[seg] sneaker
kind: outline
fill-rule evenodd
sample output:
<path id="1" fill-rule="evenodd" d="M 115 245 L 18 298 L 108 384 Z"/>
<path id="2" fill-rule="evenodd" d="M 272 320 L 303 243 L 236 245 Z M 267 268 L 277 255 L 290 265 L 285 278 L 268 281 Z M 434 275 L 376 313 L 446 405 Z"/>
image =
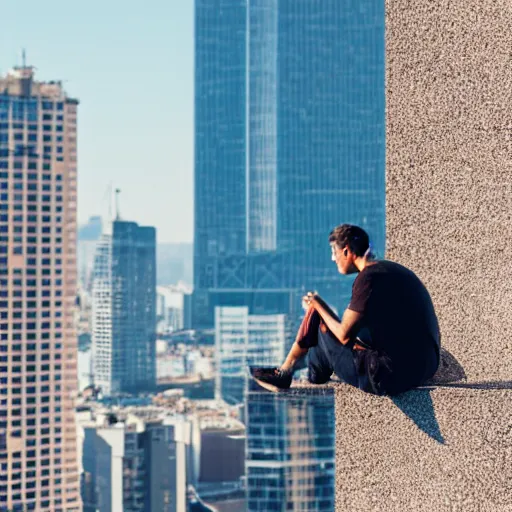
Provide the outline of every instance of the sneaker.
<path id="1" fill-rule="evenodd" d="M 290 388 L 292 380 L 292 373 L 283 371 L 277 367 L 251 367 L 251 374 L 255 381 L 262 387 L 268 390 L 276 392 Z"/>

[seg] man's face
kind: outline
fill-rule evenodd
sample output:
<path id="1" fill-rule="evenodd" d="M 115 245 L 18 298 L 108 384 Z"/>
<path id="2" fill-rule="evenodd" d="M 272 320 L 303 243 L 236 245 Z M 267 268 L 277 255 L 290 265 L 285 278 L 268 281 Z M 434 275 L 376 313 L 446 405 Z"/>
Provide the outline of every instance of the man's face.
<path id="1" fill-rule="evenodd" d="M 349 257 L 344 253 L 346 248 L 340 249 L 335 243 L 331 243 L 331 252 L 332 254 L 331 259 L 336 263 L 339 273 L 344 274 L 349 273 L 350 265 Z"/>

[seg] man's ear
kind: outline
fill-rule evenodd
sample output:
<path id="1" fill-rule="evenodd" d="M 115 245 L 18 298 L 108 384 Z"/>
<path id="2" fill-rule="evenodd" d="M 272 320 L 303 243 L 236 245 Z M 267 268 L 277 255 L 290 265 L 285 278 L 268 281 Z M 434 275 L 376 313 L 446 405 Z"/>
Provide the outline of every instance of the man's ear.
<path id="1" fill-rule="evenodd" d="M 348 255 L 348 251 L 346 247 L 343 252 L 344 256 L 346 257 Z"/>

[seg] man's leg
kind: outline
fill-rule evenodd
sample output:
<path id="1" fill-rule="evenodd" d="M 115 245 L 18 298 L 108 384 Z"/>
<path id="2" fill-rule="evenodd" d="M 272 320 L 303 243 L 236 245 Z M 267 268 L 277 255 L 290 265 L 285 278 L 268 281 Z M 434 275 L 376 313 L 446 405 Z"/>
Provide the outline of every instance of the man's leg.
<path id="1" fill-rule="evenodd" d="M 309 350 L 317 344 L 317 333 L 320 322 L 320 315 L 311 307 L 306 313 L 299 329 L 295 340 L 284 362 L 280 367 L 272 368 L 264 367 L 251 369 L 252 376 L 264 388 L 274 391 L 281 389 L 285 389 L 290 387 L 294 371 L 298 370 L 305 367 L 304 363 Z"/>
<path id="2" fill-rule="evenodd" d="M 352 348 L 345 346 L 327 329 L 325 333 L 322 329 L 319 329 L 318 336 L 318 349 L 324 356 L 330 367 L 332 368 L 331 373 L 334 372 L 340 379 L 346 383 L 359 388 L 360 386 L 360 381 L 357 368 L 355 362 Z"/>
<path id="3" fill-rule="evenodd" d="M 334 337 L 335 336 L 322 325 L 317 328 L 317 344 L 309 348 L 301 348 L 299 344 L 295 342 L 292 348 L 280 370 L 286 372 L 293 372 L 304 367 L 303 362 L 307 360 L 308 376 L 308 380 L 313 384 L 322 384 L 327 382 L 334 372 L 343 381 L 354 386 L 359 387 L 359 379 L 358 374 L 354 360 L 352 349 L 345 346 Z"/>
<path id="4" fill-rule="evenodd" d="M 311 384 L 322 384 L 328 382 L 333 372 L 333 369 L 328 357 L 324 350 L 319 346 L 315 346 L 310 349 L 308 355 L 308 379 Z"/>
<path id="5" fill-rule="evenodd" d="M 309 350 L 318 344 L 318 339 L 317 334 L 321 321 L 320 315 L 313 308 L 309 308 L 306 313 L 299 328 L 294 342 L 289 353 L 280 368 L 283 371 L 292 373 L 297 370 L 303 369 L 307 366 L 306 359 Z"/>
<path id="6" fill-rule="evenodd" d="M 292 346 L 284 362 L 280 368 L 283 371 L 289 372 L 293 372 L 304 367 L 303 363 L 305 359 L 309 349 L 300 347 L 296 341 Z"/>

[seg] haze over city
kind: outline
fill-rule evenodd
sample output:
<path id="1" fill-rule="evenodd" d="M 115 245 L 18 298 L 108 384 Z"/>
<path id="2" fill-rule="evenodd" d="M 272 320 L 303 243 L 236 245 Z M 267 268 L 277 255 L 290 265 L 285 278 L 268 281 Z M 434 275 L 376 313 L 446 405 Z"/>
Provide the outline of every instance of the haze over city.
<path id="1" fill-rule="evenodd" d="M 157 227 L 158 243 L 191 242 L 193 237 L 192 189 L 193 185 L 193 131 L 194 1 L 157 0 L 147 3 L 117 0 L 106 2 L 95 0 L 84 3 L 70 3 L 63 0 L 51 0 L 47 2 L 7 0 L 1 6 L 2 29 L 0 33 L 0 75 L 14 66 L 22 64 L 22 48 L 26 49 L 27 64 L 36 67 L 38 80 L 62 80 L 67 93 L 80 100 L 78 139 L 80 166 L 78 185 L 78 222 L 83 225 L 91 215 L 108 214 L 108 188 L 110 184 L 121 189 L 121 212 L 122 218 Z"/>

